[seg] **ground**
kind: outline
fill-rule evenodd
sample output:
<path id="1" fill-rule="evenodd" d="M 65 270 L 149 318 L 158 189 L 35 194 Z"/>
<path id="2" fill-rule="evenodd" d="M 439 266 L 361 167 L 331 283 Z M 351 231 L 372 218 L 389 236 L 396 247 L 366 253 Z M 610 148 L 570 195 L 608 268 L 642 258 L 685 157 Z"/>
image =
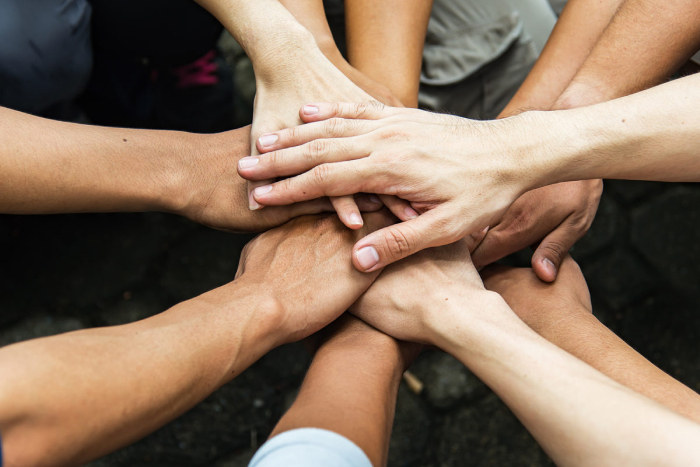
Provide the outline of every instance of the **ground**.
<path id="1" fill-rule="evenodd" d="M 241 249 L 250 237 L 217 232 L 168 214 L 106 214 L 30 217 L 0 216 L 0 246 L 4 259 L 0 279 L 0 346 L 33 337 L 84 328 L 130 322 L 164 310 L 174 304 L 232 280 Z M 611 181 L 606 186 L 598 216 L 589 233 L 572 251 L 580 263 L 591 288 L 596 316 L 658 366 L 696 390 L 700 389 L 700 355 L 697 350 L 700 322 L 696 312 L 699 299 L 700 247 L 695 237 L 700 223 L 700 186 Z M 448 355 L 426 351 L 411 369 L 427 386 L 420 396 L 401 386 L 389 462 L 391 467 L 486 466 L 540 466 L 552 464 L 508 409 L 477 378 Z M 144 440 L 91 464 L 95 467 L 184 466 L 243 467 L 294 398 L 310 359 L 301 345 L 291 345 L 269 354 L 230 384 L 222 388 L 197 407 Z"/>

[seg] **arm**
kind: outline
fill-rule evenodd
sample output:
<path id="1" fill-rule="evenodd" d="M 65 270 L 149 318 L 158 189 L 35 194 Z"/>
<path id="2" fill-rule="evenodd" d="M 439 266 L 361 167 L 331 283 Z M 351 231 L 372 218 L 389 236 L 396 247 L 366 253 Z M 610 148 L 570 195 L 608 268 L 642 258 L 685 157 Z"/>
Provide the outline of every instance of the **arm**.
<path id="1" fill-rule="evenodd" d="M 0 173 L 4 174 L 0 187 L 0 212 L 8 214 L 40 214 L 90 212 L 162 211 L 175 213 L 217 229 L 244 232 L 259 231 L 279 225 L 298 215 L 313 214 L 334 209 L 327 200 L 321 200 L 292 209 L 252 212 L 247 207 L 246 181 L 236 174 L 237 161 L 250 153 L 249 139 L 250 127 L 214 135 L 199 135 L 180 132 L 109 128 L 52 121 L 0 107 Z M 363 209 L 372 209 L 366 202 L 362 202 Z"/>
<path id="2" fill-rule="evenodd" d="M 635 93 L 664 82 L 687 61 L 700 48 L 700 32 L 697 27 L 700 17 L 700 5 L 692 0 L 676 0 L 661 2 L 650 0 L 626 0 L 622 5 L 569 85 L 555 103 L 554 108 L 571 108 L 594 104 Z"/>
<path id="3" fill-rule="evenodd" d="M 389 267 L 351 309 L 353 313 L 377 328 L 397 338 L 437 345 L 457 358 L 498 394 L 559 466 L 640 465 L 696 465 L 700 456 L 695 447 L 700 437 L 700 426 L 617 383 L 547 341 L 525 325 L 497 294 L 485 290 L 477 272 L 470 261 L 467 242 L 463 241 L 448 246 L 420 253 Z"/>
<path id="4" fill-rule="evenodd" d="M 373 0 L 345 0 L 348 54 L 349 62 L 358 70 L 374 80 L 388 87 L 393 94 L 407 107 L 418 107 L 418 94 L 424 42 L 433 2 L 429 0 L 387 0 L 378 2 Z"/>
<path id="5" fill-rule="evenodd" d="M 535 65 L 513 98 L 502 112 L 499 118 L 515 115 L 526 110 L 549 110 L 569 84 L 596 44 L 618 8 L 624 0 L 570 0 L 563 11 L 547 43 Z"/>
<path id="6" fill-rule="evenodd" d="M 313 104 L 314 111 L 304 119 L 315 124 L 278 132 L 278 140 L 253 168 L 239 168 L 239 173 L 246 178 L 258 179 L 272 176 L 302 174 L 269 186 L 254 194 L 259 203 L 270 205 L 284 205 L 321 196 L 362 192 L 396 195 L 410 202 L 421 216 L 374 233 L 355 246 L 354 261 L 359 270 L 372 271 L 425 248 L 446 244 L 499 222 L 515 200 L 530 190 L 566 181 L 611 178 L 669 181 L 700 181 L 700 159 L 696 156 L 700 138 L 700 118 L 696 111 L 700 104 L 700 76 L 694 75 L 637 94 L 594 106 L 566 111 L 530 112 L 506 119 L 481 122 L 409 109 L 386 108 L 379 105 L 337 104 Z M 356 255 L 364 249 L 373 249 L 374 261 L 363 264 Z"/>
<path id="7" fill-rule="evenodd" d="M 700 458 L 695 447 L 700 439 L 700 426 L 617 383 L 540 337 L 520 321 L 501 299 L 488 306 L 484 306 L 480 317 L 456 326 L 449 331 L 442 326 L 435 340 L 447 351 L 457 358 L 496 392 L 522 422 L 558 466 L 636 465 L 641 466 L 668 465 L 696 465 Z M 455 307 L 455 314 L 461 314 L 475 304 L 463 302 Z"/>
<path id="8" fill-rule="evenodd" d="M 328 336 L 317 351 L 295 402 L 273 430 L 271 438 L 289 430 L 308 427 L 321 428 L 344 436 L 362 449 L 375 467 L 386 465 L 397 394 L 403 372 L 412 358 L 407 355 L 410 350 L 414 355 L 417 345 L 398 342 L 350 315 L 344 315 L 325 332 Z"/>
<path id="9" fill-rule="evenodd" d="M 38 466 L 79 465 L 135 441 L 186 411 L 219 387 L 237 376 L 257 359 L 276 346 L 304 338 L 333 321 L 367 288 L 374 278 L 356 272 L 346 260 L 357 233 L 344 228 L 335 218 L 303 217 L 259 236 L 245 248 L 239 269 L 239 277 L 232 283 L 176 306 L 162 314 L 125 326 L 86 330 L 20 343 L 0 349 L 0 372 L 4 378 L 0 391 L 0 430 L 7 465 Z M 384 214 L 369 215 L 367 225 L 376 228 L 390 222 Z"/>
<path id="10" fill-rule="evenodd" d="M 530 269 L 493 266 L 481 271 L 486 288 L 501 294 L 511 308 L 530 328 L 549 341 L 619 383 L 695 421 L 700 423 L 700 395 L 658 368 L 637 352 L 611 331 L 594 316 L 585 279 L 574 260 L 569 256 L 563 260 L 559 279 L 553 284 L 545 284 L 538 280 Z"/>
<path id="11" fill-rule="evenodd" d="M 354 67 L 344 58 L 336 44 L 327 20 L 322 0 L 279 0 L 285 7 L 313 36 L 319 48 L 332 64 L 355 84 L 374 98 L 388 105 L 401 106 L 401 103 L 387 87 L 378 81 L 371 78 Z"/>

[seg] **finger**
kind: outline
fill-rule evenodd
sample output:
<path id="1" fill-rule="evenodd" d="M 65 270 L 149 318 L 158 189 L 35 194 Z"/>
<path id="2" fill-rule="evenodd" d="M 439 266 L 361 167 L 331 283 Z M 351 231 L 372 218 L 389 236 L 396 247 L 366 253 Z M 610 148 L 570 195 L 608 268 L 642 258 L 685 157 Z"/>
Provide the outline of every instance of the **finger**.
<path id="1" fill-rule="evenodd" d="M 416 210 L 415 211 L 409 202 L 395 196 L 389 195 L 379 195 L 379 197 L 385 206 L 398 218 L 402 221 L 406 221 L 418 218 L 419 214 Z"/>
<path id="2" fill-rule="evenodd" d="M 535 273 L 540 279 L 546 282 L 553 282 L 556 278 L 561 264 L 568 251 L 581 236 L 580 230 L 570 216 L 563 223 L 544 238 L 537 248 L 532 258 L 532 266 Z"/>
<path id="3" fill-rule="evenodd" d="M 457 224 L 448 228 L 438 209 L 433 209 L 412 220 L 387 227 L 372 233 L 356 243 L 353 252 L 353 263 L 358 270 L 364 272 L 372 272 L 429 247 L 439 246 L 452 243 L 464 235 L 462 231 Z"/>
<path id="4" fill-rule="evenodd" d="M 280 150 L 262 155 L 243 158 L 238 161 L 238 172 L 242 178 L 250 180 L 262 180 L 295 175 L 305 172 L 321 164 L 339 162 L 364 158 L 370 155 L 372 151 L 372 146 L 367 138 L 357 137 L 349 138 L 327 139 L 317 139 L 300 146 Z"/>
<path id="5" fill-rule="evenodd" d="M 374 121 L 333 118 L 324 121 L 311 123 L 281 130 L 263 135 L 257 139 L 256 144 L 257 148 L 260 153 L 268 153 L 272 151 L 301 145 L 317 139 L 338 138 L 343 138 L 361 135 L 368 133 L 379 127 L 378 123 Z"/>
<path id="6" fill-rule="evenodd" d="M 376 172 L 376 168 L 364 162 L 368 159 L 330 164 L 322 164 L 303 174 L 271 184 L 258 187 L 254 190 L 253 195 L 256 202 L 262 205 L 285 205 L 326 196 L 343 196 L 363 192 L 379 193 L 386 188 L 383 185 L 387 178 Z"/>
<path id="7" fill-rule="evenodd" d="M 349 228 L 355 230 L 360 229 L 363 225 L 363 221 L 358 207 L 354 199 L 353 195 L 345 195 L 347 196 L 335 197 L 330 198 L 331 202 L 343 224 Z"/>
<path id="8" fill-rule="evenodd" d="M 248 196 L 249 204 L 249 209 L 254 211 L 261 209 L 265 207 L 256 201 L 254 195 L 254 191 L 257 187 L 262 186 L 268 185 L 274 181 L 274 179 L 270 179 L 271 180 L 249 181 L 247 183 Z"/>
<path id="9" fill-rule="evenodd" d="M 477 247 L 481 244 L 489 230 L 489 226 L 479 231 L 471 234 L 465 237 L 466 243 L 470 254 L 475 251 Z"/>
<path id="10" fill-rule="evenodd" d="M 354 197 L 360 212 L 374 212 L 379 210 L 385 206 L 378 195 L 372 194 L 361 193 L 354 195 Z"/>
<path id="11" fill-rule="evenodd" d="M 288 207 L 274 207 L 269 209 L 283 209 L 288 210 L 289 218 L 300 217 L 298 216 L 318 214 L 326 212 L 335 212 L 335 209 L 330 199 L 326 197 L 294 204 Z"/>
<path id="12" fill-rule="evenodd" d="M 306 123 L 324 120 L 335 117 L 340 118 L 357 119 L 376 120 L 401 113 L 402 109 L 393 107 L 389 107 L 373 99 L 372 101 L 360 103 L 331 103 L 309 104 L 303 106 L 300 111 L 300 117 L 302 121 Z"/>

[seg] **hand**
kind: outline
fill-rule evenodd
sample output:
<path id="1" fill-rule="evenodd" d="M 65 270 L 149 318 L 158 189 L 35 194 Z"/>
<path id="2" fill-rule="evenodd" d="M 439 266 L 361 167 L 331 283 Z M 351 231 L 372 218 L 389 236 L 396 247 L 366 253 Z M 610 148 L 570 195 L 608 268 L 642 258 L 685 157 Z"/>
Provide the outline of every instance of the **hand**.
<path id="1" fill-rule="evenodd" d="M 378 274 L 364 275 L 355 270 L 347 259 L 353 244 L 357 239 L 373 230 L 387 226 L 393 222 L 393 218 L 387 210 L 366 215 L 366 224 L 362 229 L 355 231 L 346 229 L 335 216 L 309 216 L 297 218 L 277 228 L 261 234 L 248 244 L 243 251 L 236 282 L 251 287 L 253 291 L 261 288 L 268 301 L 264 309 L 273 309 L 272 318 L 279 326 L 277 342 L 281 344 L 300 340 L 318 331 L 340 316 L 369 286 Z"/>
<path id="2" fill-rule="evenodd" d="M 284 223 L 295 217 L 334 211 L 333 206 L 327 198 L 321 198 L 311 201 L 283 207 L 273 207 L 253 212 L 248 207 L 247 182 L 237 174 L 236 169 L 239 160 L 250 154 L 250 126 L 216 135 L 193 135 L 192 147 L 183 153 L 174 165 L 179 168 L 181 183 L 176 195 L 170 198 L 174 204 L 169 210 L 197 222 L 219 230 L 235 232 L 256 232 L 266 230 Z M 382 207 L 382 203 L 368 196 L 357 196 L 357 203 L 363 211 L 376 211 Z"/>
<path id="3" fill-rule="evenodd" d="M 302 118 L 311 124 L 278 132 L 276 142 L 258 149 L 269 153 L 239 163 L 239 172 L 244 178 L 255 180 L 306 173 L 256 190 L 255 199 L 263 205 L 285 205 L 328 195 L 337 196 L 361 192 L 395 195 L 411 203 L 412 213 L 406 213 L 407 221 L 377 232 L 361 240 L 354 248 L 353 262 L 359 270 L 371 272 L 423 249 L 448 244 L 498 222 L 511 204 L 523 193 L 536 186 L 547 158 L 528 157 L 528 127 L 517 126 L 528 116 L 493 122 L 478 122 L 456 117 L 415 110 L 387 108 L 375 103 L 365 104 L 322 104 L 304 107 Z"/>
<path id="4" fill-rule="evenodd" d="M 484 233 L 468 237 L 450 245 L 422 251 L 386 268 L 370 288 L 350 307 L 350 312 L 372 326 L 397 339 L 441 347 L 440 329 L 449 328 L 464 318 L 464 310 L 481 310 L 489 307 L 484 305 L 499 299 L 498 295 L 486 291 L 479 275 L 470 260 L 469 250 L 474 248 L 483 237 Z M 467 304 L 455 313 L 455 305 Z"/>
<path id="5" fill-rule="evenodd" d="M 551 282 L 555 280 L 562 260 L 574 243 L 584 236 L 593 222 L 599 203 L 603 187 L 602 180 L 589 180 L 555 184 L 530 191 L 521 196 L 510 208 L 498 224 L 491 227 L 486 237 L 472 255 L 473 262 L 478 269 L 522 249 L 539 243 L 532 257 L 532 269 L 542 281 Z"/>
<path id="6" fill-rule="evenodd" d="M 580 310 L 589 315 L 593 312 L 589 291 L 584 277 L 576 262 L 567 254 L 562 260 L 558 280 L 552 284 L 547 284 L 538 279 L 533 270 L 528 268 L 515 268 L 498 265 L 493 265 L 482 270 L 481 275 L 487 289 L 499 293 L 505 300 L 511 308 L 525 323 L 539 334 L 547 336 L 547 329 L 553 325 L 561 327 L 563 320 L 568 320 L 576 317 L 570 316 L 571 310 Z"/>
<path id="7" fill-rule="evenodd" d="M 338 70 L 321 52 L 315 44 L 307 44 L 303 40 L 288 53 L 276 55 L 274 66 L 267 68 L 265 73 L 256 74 L 256 94 L 253 123 L 251 131 L 252 151 L 253 156 L 259 154 L 255 144 L 256 140 L 263 149 L 263 144 L 270 140 L 260 136 L 282 129 L 301 124 L 299 108 L 306 102 L 321 100 L 359 102 L 369 102 L 373 99 Z M 352 196 L 348 195 L 330 198 L 343 223 L 351 229 L 360 229 L 363 224 L 362 216 Z M 248 186 L 250 192 L 256 187 L 269 184 L 272 180 L 259 180 Z M 249 199 L 250 209 L 255 210 L 262 207 L 250 194 Z"/>

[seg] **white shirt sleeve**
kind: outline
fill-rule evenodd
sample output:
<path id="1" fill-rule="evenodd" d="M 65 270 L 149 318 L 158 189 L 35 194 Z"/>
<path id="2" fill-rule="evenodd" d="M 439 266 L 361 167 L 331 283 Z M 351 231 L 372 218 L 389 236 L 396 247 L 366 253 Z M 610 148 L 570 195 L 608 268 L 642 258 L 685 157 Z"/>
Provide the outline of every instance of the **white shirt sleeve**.
<path id="1" fill-rule="evenodd" d="M 250 462 L 249 467 L 373 467 L 367 456 L 356 444 L 344 437 L 331 431 L 313 428 L 303 428 L 285 432 L 272 438 L 263 445 Z"/>

